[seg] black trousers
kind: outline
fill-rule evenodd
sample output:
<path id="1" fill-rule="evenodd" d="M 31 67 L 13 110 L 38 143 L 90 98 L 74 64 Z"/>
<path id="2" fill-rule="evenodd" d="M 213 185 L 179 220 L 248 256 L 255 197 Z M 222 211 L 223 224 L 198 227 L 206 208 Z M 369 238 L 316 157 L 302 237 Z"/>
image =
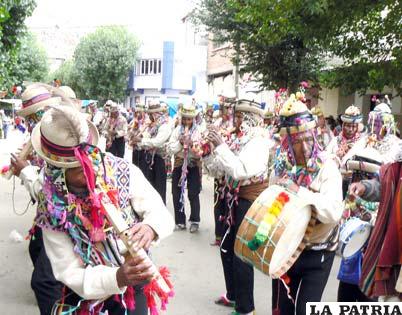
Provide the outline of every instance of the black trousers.
<path id="1" fill-rule="evenodd" d="M 234 300 L 236 305 L 235 308 L 237 312 L 244 313 L 248 313 L 254 311 L 254 300 L 253 296 L 254 282 L 254 272 L 253 267 L 245 263 L 234 254 L 234 246 L 237 232 L 244 217 L 251 205 L 250 201 L 240 198 L 233 211 L 235 224 L 231 226 L 229 232 L 224 236 L 221 248 L 221 255 L 226 287 L 226 295 L 229 300 Z M 229 229 L 228 224 L 224 228 Z"/>
<path id="2" fill-rule="evenodd" d="M 340 302 L 373 302 L 374 300 L 366 296 L 360 289 L 358 285 L 346 283 L 341 281 L 339 283 L 338 290 L 338 294 L 337 301 Z"/>
<path id="3" fill-rule="evenodd" d="M 145 176 L 159 194 L 166 205 L 166 197 L 167 177 L 165 161 L 158 153 L 154 155 L 153 163 L 151 166 L 152 158 L 151 153 L 145 153 L 146 169 L 144 173 Z"/>
<path id="4" fill-rule="evenodd" d="M 146 298 L 142 286 L 134 286 L 135 294 L 135 309 L 130 311 L 126 310 L 119 302 L 115 301 L 114 297 L 111 297 L 105 301 L 101 312 L 106 312 L 107 310 L 109 315 L 148 315 L 148 308 Z M 68 295 L 65 299 L 65 304 L 73 306 L 77 305 L 81 299 L 78 295 L 74 293 L 67 288 Z M 77 315 L 77 312 L 73 312 L 72 315 Z M 67 309 L 63 309 L 63 311 L 67 311 Z"/>
<path id="5" fill-rule="evenodd" d="M 56 301 L 62 297 L 62 292 L 63 284 L 55 279 L 50 262 L 48 258 L 44 247 L 41 229 L 36 228 L 35 235 L 34 245 L 29 247 L 31 258 L 35 262 L 31 280 L 31 286 L 35 295 L 41 315 L 50 315 L 52 308 Z"/>
<path id="6" fill-rule="evenodd" d="M 282 315 L 294 314 L 299 315 L 306 315 L 306 302 L 320 302 L 324 290 L 331 270 L 335 255 L 335 252 L 331 252 L 323 250 L 317 251 L 309 250 L 305 250 L 290 269 L 287 273 L 290 279 L 289 287 L 291 297 L 295 300 L 295 304 L 288 298 L 286 288 L 280 280 L 272 280 L 272 310 L 276 310 L 275 314 Z"/>
<path id="7" fill-rule="evenodd" d="M 201 187 L 200 186 L 200 174 L 198 165 L 192 167 L 188 167 L 187 180 L 188 198 L 190 202 L 191 212 L 189 220 L 190 222 L 199 223 L 200 221 L 200 202 L 199 195 Z M 173 201 L 175 213 L 175 224 L 186 224 L 186 215 L 184 209 L 184 204 L 182 204 L 180 200 L 181 192 L 181 188 L 179 185 L 179 183 L 182 171 L 182 167 L 180 166 L 174 168 L 172 175 L 172 189 Z"/>
<path id="8" fill-rule="evenodd" d="M 222 239 L 224 232 L 224 221 L 226 202 L 225 204 L 225 199 L 220 199 L 220 195 L 219 191 L 218 191 L 220 187 L 218 179 L 214 179 L 214 210 L 215 232 L 215 238 L 218 240 Z"/>
<path id="9" fill-rule="evenodd" d="M 144 157 L 144 151 L 142 150 L 133 149 L 132 154 L 132 163 L 137 166 L 137 167 L 141 169 L 140 165 L 143 163 Z"/>
<path id="10" fill-rule="evenodd" d="M 116 156 L 122 158 L 124 158 L 125 150 L 125 139 L 124 137 L 120 137 L 114 139 L 109 149 L 106 150 L 106 151 L 111 153 Z"/>

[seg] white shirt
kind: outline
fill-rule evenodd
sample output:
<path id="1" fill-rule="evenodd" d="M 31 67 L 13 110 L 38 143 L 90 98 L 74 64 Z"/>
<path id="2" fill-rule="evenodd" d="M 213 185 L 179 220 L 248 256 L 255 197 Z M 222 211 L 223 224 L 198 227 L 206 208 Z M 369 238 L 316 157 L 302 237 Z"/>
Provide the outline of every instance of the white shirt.
<path id="1" fill-rule="evenodd" d="M 140 143 L 138 147 L 149 148 L 160 148 L 164 147 L 166 143 L 169 139 L 172 132 L 172 125 L 170 122 L 166 122 L 166 123 L 161 125 L 158 129 L 157 133 L 154 137 L 150 138 L 143 138 Z"/>
<path id="2" fill-rule="evenodd" d="M 256 177 L 262 176 L 264 179 L 267 178 L 268 162 L 269 152 L 272 145 L 272 141 L 262 135 L 258 135 L 251 139 L 241 148 L 239 153 L 232 152 L 227 144 L 223 143 L 218 146 L 210 156 L 204 158 L 204 164 L 206 169 L 212 172 L 215 170 L 222 170 L 225 175 L 231 177 L 235 180 L 239 180 L 244 181 Z M 222 174 L 217 173 L 217 177 Z M 249 183 L 246 182 L 242 184 L 249 184 Z"/>
<path id="3" fill-rule="evenodd" d="M 84 299 L 103 299 L 115 294 L 120 294 L 124 292 L 126 288 L 119 288 L 117 284 L 116 273 L 119 267 L 111 267 L 102 265 L 85 267 L 82 263 L 80 258 L 74 253 L 72 241 L 66 233 L 59 232 L 43 229 L 43 236 L 46 252 L 50 260 L 55 278 L 63 283 Z M 141 171 L 135 165 L 130 165 L 130 185 L 129 190 L 131 203 L 144 224 L 148 225 L 156 232 L 159 241 L 172 233 L 174 225 L 173 219 L 163 202 L 160 196 L 146 179 Z M 31 170 L 25 167 L 21 172 L 23 179 L 28 181 L 31 185 L 30 193 L 34 195 L 41 186 L 41 181 L 37 175 L 29 180 Z"/>
<path id="4" fill-rule="evenodd" d="M 318 220 L 323 224 L 316 225 L 310 240 L 311 243 L 320 243 L 325 242 L 332 231 L 340 221 L 343 211 L 342 178 L 341 174 L 335 161 L 331 159 L 327 159 L 312 182 L 309 189 L 304 187 L 300 187 L 297 195 L 305 200 L 309 204 L 314 206 L 316 210 Z M 280 179 L 277 177 L 271 176 L 270 184 L 274 184 Z"/>

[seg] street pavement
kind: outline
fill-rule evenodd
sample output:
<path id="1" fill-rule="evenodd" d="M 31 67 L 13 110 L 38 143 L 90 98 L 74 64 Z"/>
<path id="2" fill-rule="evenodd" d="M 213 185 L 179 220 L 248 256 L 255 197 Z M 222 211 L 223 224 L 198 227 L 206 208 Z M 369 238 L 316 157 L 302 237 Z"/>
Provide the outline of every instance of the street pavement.
<path id="1" fill-rule="evenodd" d="M 176 315 L 230 314 L 230 309 L 225 307 L 217 306 L 213 303 L 214 299 L 224 292 L 224 282 L 220 260 L 219 249 L 209 245 L 214 237 L 213 210 L 213 181 L 204 174 L 203 179 L 203 188 L 200 195 L 201 203 L 201 223 L 199 233 L 191 234 L 187 231 L 175 232 L 152 250 L 152 258 L 156 264 L 168 266 L 171 272 L 176 294 L 163 314 Z M 0 314 L 15 315 L 39 315 L 33 292 L 30 286 L 30 279 L 33 268 L 28 253 L 28 241 L 17 242 L 10 240 L 9 235 L 14 229 L 25 237 L 31 226 L 35 211 L 35 207 L 31 205 L 26 214 L 21 215 L 29 201 L 29 195 L 18 179 L 7 181 L 0 177 L 0 266 Z M 271 314 L 271 279 L 256 270 L 255 275 L 255 293 L 256 315 Z M 9 160 L 9 154 L 16 151 L 17 147 L 23 142 L 23 137 L 19 132 L 13 131 L 7 140 L 0 140 L 0 167 L 7 164 Z M 336 258 L 322 301 L 336 301 L 336 295 L 338 284 L 336 277 L 340 259 Z M 168 210 L 173 214 L 170 183 L 168 182 Z M 185 208 L 188 214 L 189 208 L 188 202 Z M 125 157 L 130 160 L 129 150 Z M 15 210 L 12 208 L 14 199 Z"/>

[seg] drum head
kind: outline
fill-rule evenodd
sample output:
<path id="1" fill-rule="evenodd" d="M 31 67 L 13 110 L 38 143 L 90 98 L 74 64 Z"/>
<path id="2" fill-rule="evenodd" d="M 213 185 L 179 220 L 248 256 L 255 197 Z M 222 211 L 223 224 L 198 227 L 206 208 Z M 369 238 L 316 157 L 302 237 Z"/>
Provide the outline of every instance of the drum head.
<path id="1" fill-rule="evenodd" d="M 287 214 L 291 214 L 291 217 L 287 219 L 288 223 L 286 228 L 283 233 L 273 253 L 269 269 L 269 272 L 272 277 L 277 278 L 274 275 L 278 273 L 289 261 L 292 256 L 296 253 L 298 248 L 302 242 L 306 231 L 308 226 L 311 219 L 311 206 L 306 206 L 302 208 L 295 211 L 284 213 Z"/>
<path id="2" fill-rule="evenodd" d="M 366 224 L 368 225 L 363 225 L 354 231 L 353 232 L 353 233 L 350 237 L 349 241 L 345 246 L 342 254 L 344 258 L 347 258 L 352 256 L 363 247 L 366 243 L 370 235 L 371 230 L 370 225 Z"/>

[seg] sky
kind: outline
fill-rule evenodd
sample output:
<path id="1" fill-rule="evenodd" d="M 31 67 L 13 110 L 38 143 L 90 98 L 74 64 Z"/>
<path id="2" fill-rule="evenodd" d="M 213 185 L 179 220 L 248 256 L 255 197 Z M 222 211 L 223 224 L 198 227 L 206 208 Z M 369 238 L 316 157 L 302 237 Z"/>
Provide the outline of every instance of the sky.
<path id="1" fill-rule="evenodd" d="M 37 6 L 33 14 L 26 22 L 29 28 L 36 32 L 43 30 L 55 29 L 85 31 L 97 28 L 95 26 L 116 24 L 126 26 L 142 40 L 162 39 L 165 40 L 174 40 L 177 35 L 180 28 L 181 20 L 192 8 L 195 0 L 37 0 Z"/>

